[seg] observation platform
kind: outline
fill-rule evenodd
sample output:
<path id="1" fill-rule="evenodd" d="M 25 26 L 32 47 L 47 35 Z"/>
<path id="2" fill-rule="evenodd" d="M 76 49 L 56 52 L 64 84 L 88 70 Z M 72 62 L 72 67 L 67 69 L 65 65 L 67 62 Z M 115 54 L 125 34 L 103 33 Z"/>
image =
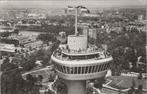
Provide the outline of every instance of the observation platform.
<path id="1" fill-rule="evenodd" d="M 92 79 L 105 76 L 108 69 L 109 71 L 110 67 L 110 66 L 113 59 L 111 55 L 107 52 L 104 51 L 104 50 L 96 48 L 88 48 L 90 49 L 78 51 L 74 50 L 63 49 L 59 49 L 53 53 L 53 55 L 51 57 L 53 62 L 55 66 L 55 69 L 58 75 L 63 78 L 69 80 L 85 80 Z"/>
<path id="2" fill-rule="evenodd" d="M 61 62 L 64 61 L 64 62 L 67 61 L 72 61 L 72 62 L 76 60 L 76 61 L 83 60 L 97 60 L 111 58 L 111 55 L 107 52 L 106 52 L 102 49 L 101 48 L 97 48 L 93 46 L 94 47 L 90 47 L 84 50 L 75 50 L 63 49 L 59 49 L 61 48 L 58 49 L 53 53 L 53 57 L 57 59 L 62 60 Z"/>
<path id="3" fill-rule="evenodd" d="M 86 55 L 95 54 L 101 52 L 105 52 L 100 48 L 98 48 L 94 45 L 88 45 L 91 46 L 86 49 L 72 50 L 66 49 L 62 49 L 62 53 L 64 54 L 71 55 Z"/>

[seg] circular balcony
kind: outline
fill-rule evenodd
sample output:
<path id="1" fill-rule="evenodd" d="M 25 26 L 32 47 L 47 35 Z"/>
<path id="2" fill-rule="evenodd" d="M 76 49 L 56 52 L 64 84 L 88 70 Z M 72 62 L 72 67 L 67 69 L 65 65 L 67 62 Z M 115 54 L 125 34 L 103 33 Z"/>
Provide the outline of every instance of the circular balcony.
<path id="1" fill-rule="evenodd" d="M 66 60 L 60 59 L 53 55 L 51 57 L 53 63 L 55 67 L 56 73 L 57 71 L 58 76 L 64 79 L 71 80 L 83 80 L 92 79 L 105 76 L 106 73 L 109 68 L 110 68 L 111 62 L 113 60 L 111 56 L 106 58 L 100 59 L 95 58 L 91 59 L 79 60 Z"/>

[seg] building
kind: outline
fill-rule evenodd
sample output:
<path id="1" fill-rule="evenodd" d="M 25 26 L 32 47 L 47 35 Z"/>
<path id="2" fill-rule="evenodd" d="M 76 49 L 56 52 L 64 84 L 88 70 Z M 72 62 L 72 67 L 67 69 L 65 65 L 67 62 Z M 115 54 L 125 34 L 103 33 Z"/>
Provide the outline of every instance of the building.
<path id="1" fill-rule="evenodd" d="M 143 15 L 138 15 L 138 21 L 143 21 L 144 18 Z"/>
<path id="2" fill-rule="evenodd" d="M 111 55 L 106 52 L 101 48 L 96 47 L 95 45 L 91 45 L 88 43 L 88 39 L 87 35 L 77 35 L 77 26 L 75 26 L 75 35 L 70 35 L 68 36 L 67 45 L 66 43 L 64 47 L 58 49 L 52 54 L 51 59 L 55 67 L 56 72 L 59 78 L 63 79 L 67 89 L 67 92 L 63 94 L 86 94 L 86 81 L 88 80 L 100 78 L 104 78 L 107 72 L 107 70 L 109 70 L 111 63 L 111 62 L 113 59 Z M 76 24 L 74 25 L 77 25 L 77 19 L 75 19 Z M 61 94 L 61 92 L 59 93 Z M 58 93 L 58 90 L 57 91 Z"/>
<path id="3" fill-rule="evenodd" d="M 97 39 L 97 35 L 98 31 L 97 33 L 97 28 L 95 28 L 87 26 L 83 26 L 82 28 L 83 32 L 83 35 L 86 35 L 89 39 L 93 39 L 96 40 Z"/>
<path id="4" fill-rule="evenodd" d="M 82 13 L 82 17 L 92 17 L 96 18 L 97 17 L 101 17 L 99 15 L 90 13 Z"/>
<path id="5" fill-rule="evenodd" d="M 57 74 L 60 78 L 65 79 L 65 84 L 67 85 L 68 89 L 68 94 L 86 94 L 86 80 L 98 78 L 100 77 L 104 77 L 106 73 L 110 66 L 110 62 L 112 61 L 112 57 L 106 54 L 104 54 L 104 51 L 101 51 L 93 45 L 88 45 L 87 40 L 87 36 L 83 35 L 75 36 L 77 35 L 70 35 L 69 37 L 68 35 L 68 40 L 66 48 L 63 48 L 61 51 L 60 49 L 55 52 L 54 53 L 51 58 L 52 58 L 53 64 L 55 65 L 55 69 L 57 72 Z"/>
<path id="6" fill-rule="evenodd" d="M 46 15 L 44 14 L 34 13 L 30 13 L 26 16 L 30 19 L 46 19 Z"/>
<path id="7" fill-rule="evenodd" d="M 2 56 L 10 55 L 14 55 L 17 48 L 12 44 L 0 43 L 0 58 L 4 57 Z"/>
<path id="8" fill-rule="evenodd" d="M 10 44 L 0 43 L 0 52 L 4 52 L 15 53 L 15 49 L 16 49 L 14 45 L 12 44 Z"/>
<path id="9" fill-rule="evenodd" d="M 89 31 L 89 38 L 95 39 L 96 41 L 97 37 L 97 32 L 96 28 L 90 28 Z"/>
<path id="10" fill-rule="evenodd" d="M 6 32 L 10 32 L 10 33 L 14 32 L 15 28 L 6 26 L 2 26 L 1 24 L 0 29 L 0 33 Z"/>
<path id="11" fill-rule="evenodd" d="M 83 35 L 88 35 L 89 27 L 88 26 L 84 26 L 82 27 L 83 31 Z"/>
<path id="12" fill-rule="evenodd" d="M 142 22 L 131 22 L 126 26 L 126 30 L 132 32 L 146 32 L 146 21 Z"/>

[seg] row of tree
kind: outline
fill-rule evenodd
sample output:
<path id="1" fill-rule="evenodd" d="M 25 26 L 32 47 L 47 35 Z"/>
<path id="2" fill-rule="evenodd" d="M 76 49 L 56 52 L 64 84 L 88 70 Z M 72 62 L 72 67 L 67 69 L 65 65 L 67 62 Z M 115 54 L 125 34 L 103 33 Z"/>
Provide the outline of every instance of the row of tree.
<path id="1" fill-rule="evenodd" d="M 137 67 L 136 64 L 137 66 L 137 60 L 139 56 L 142 56 L 141 61 L 142 62 L 145 64 L 146 64 L 146 51 L 145 46 L 146 36 L 145 32 L 139 32 L 131 31 L 133 32 L 126 31 L 124 28 L 123 31 L 121 33 L 113 32 L 112 32 L 109 34 L 105 32 L 103 33 L 99 33 L 97 37 L 97 45 L 100 46 L 102 44 L 107 44 L 108 46 L 108 50 L 111 54 L 113 57 L 114 61 L 113 65 L 112 70 L 117 72 L 117 73 L 122 70 L 127 70 L 132 69 L 129 71 L 135 71 L 139 72 L 140 71 Z M 145 65 L 143 72 L 146 72 L 145 69 L 146 66 Z M 130 65 L 131 63 L 132 67 L 130 69 Z"/>

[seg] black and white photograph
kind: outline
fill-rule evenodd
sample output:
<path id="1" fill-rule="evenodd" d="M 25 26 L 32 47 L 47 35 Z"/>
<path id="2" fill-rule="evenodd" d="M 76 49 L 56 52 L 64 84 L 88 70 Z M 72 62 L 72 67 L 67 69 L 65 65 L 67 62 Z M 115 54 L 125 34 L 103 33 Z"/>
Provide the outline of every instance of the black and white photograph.
<path id="1" fill-rule="evenodd" d="M 146 8 L 147 4 L 146 0 L 0 0 L 0 81 L 0 94 L 147 94 L 147 77 L 146 64 L 147 44 L 146 40 L 147 30 L 147 10 Z"/>

